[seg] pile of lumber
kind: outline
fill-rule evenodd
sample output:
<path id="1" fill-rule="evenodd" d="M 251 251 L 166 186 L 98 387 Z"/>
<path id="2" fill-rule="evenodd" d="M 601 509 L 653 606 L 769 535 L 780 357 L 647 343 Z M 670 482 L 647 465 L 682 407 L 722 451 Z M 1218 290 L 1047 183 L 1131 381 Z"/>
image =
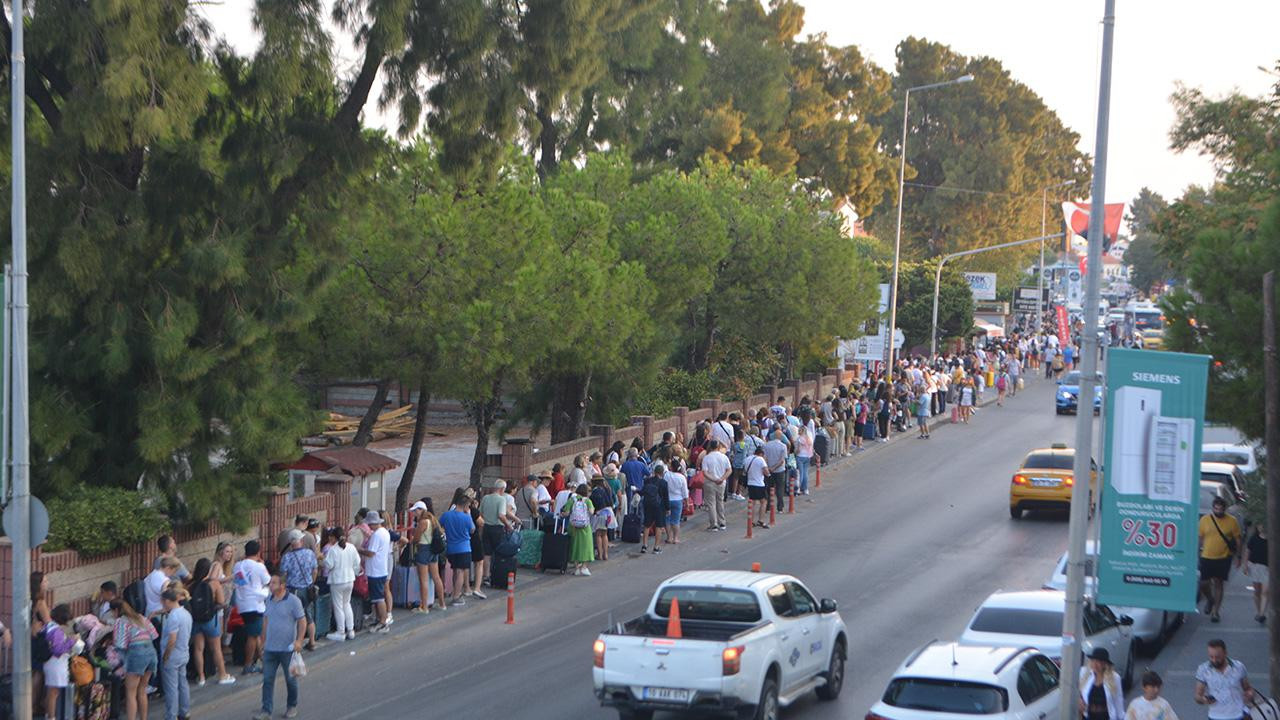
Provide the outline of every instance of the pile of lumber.
<path id="1" fill-rule="evenodd" d="M 379 415 L 373 427 L 371 440 L 374 441 L 411 434 L 415 420 L 410 412 L 414 405 L 406 405 L 401 407 L 385 411 Z M 323 437 L 333 444 L 347 444 L 353 441 L 362 418 L 330 411 Z"/>

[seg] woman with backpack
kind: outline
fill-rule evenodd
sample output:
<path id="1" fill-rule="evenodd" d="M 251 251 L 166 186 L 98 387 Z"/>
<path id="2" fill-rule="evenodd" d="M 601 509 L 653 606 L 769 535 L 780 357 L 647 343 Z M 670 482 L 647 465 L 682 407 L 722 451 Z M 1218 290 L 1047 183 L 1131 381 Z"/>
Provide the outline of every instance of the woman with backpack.
<path id="1" fill-rule="evenodd" d="M 594 540 L 595 559 L 603 561 L 608 560 L 608 530 L 617 528 L 616 517 L 614 513 L 615 498 L 605 477 L 602 475 L 594 477 L 591 482 L 589 497 L 594 510 L 591 522 Z"/>
<path id="2" fill-rule="evenodd" d="M 573 493 L 566 501 L 561 515 L 568 519 L 570 542 L 569 562 L 575 564 L 574 575 L 590 576 L 591 572 L 585 566 L 595 558 L 592 542 L 591 518 L 595 511 L 589 496 L 588 484 L 579 484 Z"/>
<path id="3" fill-rule="evenodd" d="M 125 720 L 137 720 L 148 716 L 148 702 L 147 691 L 151 677 L 158 668 L 158 657 L 153 643 L 159 637 L 159 633 L 151 622 L 140 614 L 127 600 L 119 599 L 113 608 L 118 615 L 114 630 L 114 646 L 124 652 L 125 686 Z"/>
<path id="4" fill-rule="evenodd" d="M 193 623 L 192 631 L 193 653 L 191 658 L 196 672 L 196 687 L 204 687 L 206 683 L 204 668 L 204 650 L 207 639 L 212 652 L 219 685 L 228 685 L 236 682 L 236 678 L 226 672 L 220 638 L 222 634 L 222 609 L 226 604 L 222 584 L 212 577 L 212 568 L 216 566 L 207 558 L 202 558 L 197 561 L 192 575 L 190 589 L 191 598 L 188 604 Z"/>

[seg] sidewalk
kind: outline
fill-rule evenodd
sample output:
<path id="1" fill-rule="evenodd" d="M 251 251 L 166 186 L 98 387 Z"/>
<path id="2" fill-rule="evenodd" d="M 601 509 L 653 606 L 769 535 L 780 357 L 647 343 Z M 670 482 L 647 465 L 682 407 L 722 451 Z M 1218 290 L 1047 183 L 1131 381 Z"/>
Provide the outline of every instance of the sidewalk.
<path id="1" fill-rule="evenodd" d="M 317 650 L 303 654 L 310 670 L 340 657 L 374 653 L 419 634 L 439 623 L 478 618 L 482 614 L 497 615 L 505 613 L 506 595 L 505 591 L 490 590 L 486 600 L 469 599 L 464 607 L 432 612 L 424 616 L 397 607 L 393 613 L 395 621 L 390 634 L 359 633 L 353 642 L 318 642 Z M 228 665 L 228 670 L 237 676 L 236 684 L 228 686 L 208 685 L 201 689 L 192 688 L 192 715 L 198 717 L 216 717 L 219 707 L 247 692 L 261 693 L 261 675 L 239 675 L 240 667 Z M 867 455 L 895 445 L 904 438 L 916 438 L 913 428 L 901 433 L 891 433 L 888 442 L 871 442 L 863 450 L 844 458 L 833 458 L 832 463 L 821 468 L 830 480 L 832 471 L 845 471 L 855 467 Z M 546 574 L 522 567 L 517 573 L 517 614 L 520 597 L 549 588 L 560 587 L 567 577 L 556 574 Z M 715 542 L 724 535 L 697 531 L 682 534 L 682 545 L 669 548 L 667 552 L 680 552 L 680 548 Z M 729 533 L 745 528 L 746 503 L 739 501 L 726 502 L 727 515 L 731 518 Z M 611 551 L 611 565 L 640 555 L 621 543 Z M 951 424 L 949 407 L 947 412 L 930 420 L 931 430 Z M 988 391 L 978 404 L 979 408 L 995 404 L 995 391 Z M 151 716 L 163 717 L 163 702 L 152 701 Z M 984 416 L 979 412 L 970 424 L 980 425 Z M 785 512 L 779 512 L 779 524 L 785 524 Z M 696 524 L 699 513 L 690 524 L 690 528 L 701 528 Z M 815 485 L 812 492 L 817 495 L 822 490 Z"/>
<path id="2" fill-rule="evenodd" d="M 1269 688 L 1269 668 L 1267 629 L 1254 620 L 1255 610 L 1251 591 L 1246 584 L 1250 580 L 1235 568 L 1226 587 L 1220 623 L 1211 623 L 1206 614 L 1187 614 L 1184 626 L 1178 630 L 1156 658 L 1149 660 L 1141 669 L 1149 667 L 1159 673 L 1164 681 L 1163 695 L 1172 705 L 1180 720 L 1205 720 L 1208 708 L 1197 705 L 1193 700 L 1196 668 L 1207 659 L 1207 641 L 1219 638 L 1226 643 L 1229 657 L 1243 662 L 1248 671 L 1251 684 L 1260 689 L 1269 697 L 1275 697 L 1279 688 Z M 1136 687 L 1128 694 L 1130 698 L 1140 695 L 1141 687 Z M 1135 687 L 1138 683 L 1140 672 L 1135 672 Z"/>

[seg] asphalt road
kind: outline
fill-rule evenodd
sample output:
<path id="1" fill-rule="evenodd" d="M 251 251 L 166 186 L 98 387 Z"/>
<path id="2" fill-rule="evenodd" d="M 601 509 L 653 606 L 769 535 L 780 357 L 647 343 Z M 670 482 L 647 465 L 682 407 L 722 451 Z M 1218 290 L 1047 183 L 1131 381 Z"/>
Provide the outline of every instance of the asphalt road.
<path id="1" fill-rule="evenodd" d="M 371 643 L 365 639 L 313 664 L 302 682 L 300 716 L 321 718 L 392 717 L 439 718 L 518 717 L 522 720 L 613 717 L 593 697 L 590 676 L 590 643 L 611 617 L 621 620 L 639 614 L 657 583 L 680 570 L 748 567 L 752 562 L 802 578 L 821 597 L 835 598 L 851 631 L 849 670 L 843 695 L 834 704 L 805 699 L 784 713 L 791 718 L 861 718 L 882 691 L 891 673 L 912 649 L 930 640 L 954 638 L 978 604 L 992 591 L 1038 588 L 1067 544 L 1066 514 L 1029 514 L 1018 522 L 1008 518 L 1008 478 L 1028 449 L 1073 440 L 1074 418 L 1054 416 L 1050 384 L 1036 380 L 1003 408 L 984 407 L 969 425 L 943 426 L 928 440 L 915 440 L 914 433 L 823 472 L 823 487 L 797 504 L 795 516 L 780 516 L 777 526 L 746 541 L 740 508 L 729 533 L 707 534 L 696 521 L 686 526 L 688 541 L 657 556 L 639 554 L 619 545 L 611 561 L 593 566 L 593 576 L 541 579 L 520 593 L 515 625 L 505 625 L 505 602 L 497 597 L 442 614 L 407 632 L 398 631 Z M 257 676 L 254 683 L 207 705 L 197 696 L 196 716 L 248 718 L 258 707 Z M 283 682 L 277 681 L 276 714 L 283 710 Z"/>

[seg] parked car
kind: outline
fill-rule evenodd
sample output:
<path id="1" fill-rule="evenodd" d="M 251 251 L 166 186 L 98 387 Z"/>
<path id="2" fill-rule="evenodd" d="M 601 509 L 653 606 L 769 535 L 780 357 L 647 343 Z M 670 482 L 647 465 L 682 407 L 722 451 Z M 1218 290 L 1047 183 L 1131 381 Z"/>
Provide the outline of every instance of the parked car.
<path id="1" fill-rule="evenodd" d="M 1138 652 L 1153 655 L 1162 647 L 1164 643 L 1183 623 L 1185 618 L 1183 613 L 1156 609 L 1122 606 L 1111 606 L 1111 610 L 1118 615 L 1127 615 L 1133 619 L 1132 631 Z M 1085 575 L 1085 594 L 1093 598 L 1095 590 L 1095 570 L 1098 554 L 1097 545 L 1092 539 L 1086 542 Z M 1058 561 L 1053 572 L 1043 586 L 1047 590 L 1065 591 L 1067 582 L 1066 573 L 1067 553 L 1064 552 Z"/>
<path id="2" fill-rule="evenodd" d="M 1202 462 L 1224 463 L 1233 465 L 1244 474 L 1252 473 L 1258 469 L 1256 453 L 1253 447 L 1243 444 L 1221 443 L 1203 443 L 1201 457 Z"/>
<path id="3" fill-rule="evenodd" d="M 818 600 L 798 579 L 788 575 L 730 571 L 695 571 L 676 575 L 659 585 L 643 615 L 600 634 L 594 642 L 593 686 L 602 705 L 615 707 L 623 720 L 651 718 L 653 711 L 731 712 L 758 720 L 775 720 L 781 707 L 785 707 L 812 690 L 823 700 L 836 700 L 843 686 L 848 634 L 833 599 Z M 668 635 L 669 616 L 674 602 L 681 618 L 679 638 Z"/>
<path id="4" fill-rule="evenodd" d="M 1059 703 L 1059 667 L 1044 654 L 1030 647 L 977 647 L 954 643 L 933 642 L 913 652 L 895 672 L 880 701 L 874 704 L 864 720 L 932 720 L 957 715 L 978 715 L 995 720 L 1041 720 L 1054 711 Z"/>
<path id="5" fill-rule="evenodd" d="M 1063 617 L 1065 610 L 1065 593 L 1058 591 L 1039 590 L 1019 592 L 997 592 L 988 597 L 974 614 L 960 637 L 960 642 L 971 645 L 1007 647 L 1012 646 L 1032 646 L 1060 664 L 1062 652 Z M 1082 651 L 1086 654 L 1099 647 L 1106 649 L 1115 662 L 1125 688 L 1130 687 L 1134 669 L 1134 641 L 1131 630 L 1133 619 L 1127 616 L 1116 616 L 1106 605 L 1086 603 L 1083 620 L 1085 635 Z"/>
<path id="6" fill-rule="evenodd" d="M 1200 482 L 1199 515 L 1203 516 L 1211 512 L 1213 499 L 1220 496 L 1226 503 L 1228 513 L 1236 518 L 1241 527 L 1245 527 L 1243 498 L 1235 489 L 1234 483 L 1205 479 L 1203 475 Z"/>

